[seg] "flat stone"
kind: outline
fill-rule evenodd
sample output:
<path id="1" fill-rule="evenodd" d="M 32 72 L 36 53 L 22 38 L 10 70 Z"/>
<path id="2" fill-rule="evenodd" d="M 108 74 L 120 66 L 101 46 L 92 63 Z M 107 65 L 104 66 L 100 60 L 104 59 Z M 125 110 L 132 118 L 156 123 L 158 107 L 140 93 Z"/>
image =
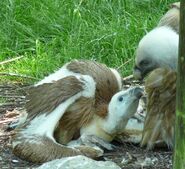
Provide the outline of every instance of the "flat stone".
<path id="1" fill-rule="evenodd" d="M 48 162 L 45 163 L 36 169 L 121 169 L 118 165 L 113 162 L 109 161 L 96 161 L 84 156 L 78 155 L 80 156 L 70 157 L 69 157 L 58 159 Z"/>

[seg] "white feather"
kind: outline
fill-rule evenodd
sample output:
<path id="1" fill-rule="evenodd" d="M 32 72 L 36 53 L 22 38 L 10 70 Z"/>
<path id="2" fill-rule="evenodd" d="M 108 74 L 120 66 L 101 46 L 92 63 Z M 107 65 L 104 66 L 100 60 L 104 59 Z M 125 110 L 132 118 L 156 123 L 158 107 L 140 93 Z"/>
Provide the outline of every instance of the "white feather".
<path id="1" fill-rule="evenodd" d="M 154 29 L 148 33 L 143 37 L 139 43 L 138 50 L 137 48 L 136 55 L 136 63 L 138 63 L 144 58 L 155 58 L 155 60 L 159 62 L 159 64 L 169 65 L 172 68 L 176 68 L 177 62 L 178 52 L 178 48 L 179 38 L 178 34 L 169 27 L 165 26 L 161 26 L 163 27 L 158 27 Z"/>
<path id="2" fill-rule="evenodd" d="M 41 84 L 48 83 L 53 83 L 51 82 L 59 80 L 65 77 L 73 75 L 73 76 L 77 76 L 81 75 L 79 73 L 75 73 L 71 71 L 70 71 L 66 68 L 69 63 L 66 64 L 61 68 L 55 72 L 50 75 L 46 77 L 42 80 L 40 81 L 36 84 L 34 85 L 36 86 L 43 85 Z"/>
<path id="3" fill-rule="evenodd" d="M 120 75 L 117 70 L 116 70 L 112 68 L 111 69 L 112 73 L 114 74 L 117 80 L 119 87 L 120 90 L 122 87 L 122 79 Z"/>
<path id="4" fill-rule="evenodd" d="M 84 90 L 73 96 L 58 106 L 50 113 L 46 112 L 39 116 L 38 116 L 32 120 L 25 130 L 22 131 L 22 134 L 28 136 L 31 134 L 41 135 L 45 135 L 52 139 L 53 139 L 53 132 L 58 122 L 65 112 L 68 107 L 72 104 L 78 99 L 82 96 L 87 97 L 94 97 L 95 93 L 96 84 L 92 77 L 85 75 L 83 75 L 77 78 L 84 83 Z"/>

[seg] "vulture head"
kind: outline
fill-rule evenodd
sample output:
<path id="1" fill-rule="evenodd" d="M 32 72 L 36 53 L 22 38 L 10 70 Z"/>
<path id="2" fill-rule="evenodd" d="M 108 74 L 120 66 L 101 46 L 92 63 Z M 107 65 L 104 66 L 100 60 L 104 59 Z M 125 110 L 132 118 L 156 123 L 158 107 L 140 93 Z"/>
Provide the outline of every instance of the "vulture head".
<path id="1" fill-rule="evenodd" d="M 135 64 L 133 72 L 134 77 L 139 80 L 143 79 L 148 73 L 157 68 L 163 67 L 166 68 L 176 69 L 177 65 L 178 49 L 178 41 L 179 37 L 177 33 L 173 31 L 170 27 L 164 26 L 160 27 L 158 27 L 154 29 L 145 35 L 140 41 L 136 51 Z"/>
<path id="2" fill-rule="evenodd" d="M 139 100 L 143 94 L 143 89 L 142 89 L 138 87 L 134 87 L 127 90 L 116 93 L 112 98 L 109 104 L 108 105 L 108 112 L 107 116 L 104 120 L 102 124 L 100 124 L 100 125 L 105 132 L 105 133 L 109 133 L 109 135 L 112 135 L 112 139 L 113 139 L 113 136 L 117 135 L 123 132 L 128 121 L 136 112 L 138 106 Z M 106 140 L 106 137 L 102 139 L 104 139 Z M 100 134 L 99 137 L 102 137 Z M 111 141 L 112 140 L 107 140 L 107 141 Z"/>

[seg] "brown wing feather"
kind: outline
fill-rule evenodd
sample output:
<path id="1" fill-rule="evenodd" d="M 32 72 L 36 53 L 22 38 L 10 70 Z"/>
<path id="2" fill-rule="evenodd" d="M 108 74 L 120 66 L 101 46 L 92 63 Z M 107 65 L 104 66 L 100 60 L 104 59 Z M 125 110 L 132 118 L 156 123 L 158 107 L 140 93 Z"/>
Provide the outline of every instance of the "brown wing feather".
<path id="1" fill-rule="evenodd" d="M 95 98 L 87 99 L 88 98 L 83 98 L 79 99 L 76 103 L 70 106 L 64 115 L 61 119 L 57 128 L 55 132 L 55 137 L 57 141 L 64 144 L 71 140 L 74 135 L 75 133 L 79 133 L 80 128 L 84 125 L 85 125 L 93 118 L 94 114 L 96 114 L 102 118 L 106 116 L 107 114 L 107 107 L 113 95 L 118 91 L 119 91 L 119 85 L 115 76 L 109 68 L 102 64 L 98 63 L 94 61 L 80 61 L 76 60 L 71 62 L 67 65 L 67 69 L 73 72 L 82 74 L 83 75 L 90 75 L 95 80 L 96 84 L 96 89 Z M 67 131 L 73 131 L 74 134 L 73 135 L 72 133 Z"/>
<path id="2" fill-rule="evenodd" d="M 78 134 L 79 137 L 80 128 L 90 122 L 95 112 L 94 105 L 94 98 L 88 98 L 82 97 L 78 100 L 67 109 L 66 112 L 61 119 L 60 118 L 59 124 L 55 132 L 55 137 L 58 142 L 62 144 L 66 144 L 67 143 Z"/>
<path id="3" fill-rule="evenodd" d="M 119 85 L 115 76 L 112 72 L 111 69 L 106 66 L 106 65 L 98 63 L 94 61 L 90 61 L 86 60 L 84 61 L 72 61 L 69 65 L 68 63 L 67 69 L 76 73 L 80 73 L 85 75 L 89 75 L 92 76 L 96 83 L 96 95 L 95 93 L 96 103 L 94 104 L 100 104 L 105 103 L 105 104 L 109 103 L 112 97 L 115 93 L 119 91 Z"/>
<path id="4" fill-rule="evenodd" d="M 93 61 L 89 61 L 72 61 L 67 65 L 67 69 L 75 73 L 79 73 L 83 75 L 90 75 L 95 80 L 96 84 L 96 89 L 95 98 L 86 98 L 82 97 L 75 102 L 75 103 L 68 107 L 68 108 L 63 116 L 60 120 L 59 124 L 55 132 L 55 137 L 58 142 L 62 143 L 66 143 L 73 138 L 75 134 L 79 132 L 79 130 L 82 126 L 87 124 L 93 117 L 95 113 L 101 117 L 105 117 L 107 114 L 107 107 L 112 97 L 115 93 L 119 91 L 119 85 L 115 76 L 109 68 L 102 64 Z M 29 93 L 28 97 L 29 101 L 26 106 L 31 118 L 36 112 L 50 112 L 59 104 L 77 93 L 82 90 L 83 84 L 74 77 L 70 76 L 65 78 L 64 78 L 53 83 L 45 84 L 38 86 L 32 88 Z M 39 93 L 43 94 L 40 96 L 37 94 Z M 74 132 L 68 132 L 72 130 Z"/>
<path id="5" fill-rule="evenodd" d="M 176 3 L 174 3 L 170 6 L 173 7 L 169 10 L 167 12 L 161 19 L 159 22 L 158 26 L 169 26 L 173 29 L 178 33 L 179 32 L 179 28 L 180 14 L 180 3 L 178 2 Z"/>
<path id="6" fill-rule="evenodd" d="M 66 100 L 73 96 L 79 92 L 83 90 L 83 83 L 73 76 L 69 76 L 62 79 L 55 81 L 51 83 L 47 83 L 37 86 L 30 88 L 28 92 L 27 98 L 28 102 L 26 104 L 26 108 L 28 113 L 28 117 L 29 119 L 32 118 L 40 113 L 49 113 L 53 111 L 57 106 Z"/>
<path id="7" fill-rule="evenodd" d="M 168 69 L 162 68 L 160 68 L 155 70 L 150 74 L 146 80 L 145 84 L 146 92 L 148 96 L 147 110 L 147 114 L 145 120 L 143 133 L 143 137 L 141 143 L 142 146 L 146 145 L 149 147 L 147 148 L 152 148 L 157 141 L 162 140 L 164 141 L 171 146 L 173 138 L 173 133 L 175 118 L 175 106 L 176 84 L 176 72 L 173 71 Z"/>

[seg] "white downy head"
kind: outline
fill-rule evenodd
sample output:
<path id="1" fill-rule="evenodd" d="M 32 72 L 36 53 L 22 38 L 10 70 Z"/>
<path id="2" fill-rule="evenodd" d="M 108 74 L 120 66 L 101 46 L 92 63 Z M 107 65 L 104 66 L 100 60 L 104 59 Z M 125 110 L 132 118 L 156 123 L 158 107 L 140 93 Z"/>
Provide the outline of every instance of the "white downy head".
<path id="1" fill-rule="evenodd" d="M 103 126 L 103 128 L 107 133 L 112 134 L 116 134 L 123 131 L 129 119 L 130 118 L 134 115 L 136 111 L 138 106 L 139 100 L 143 93 L 143 89 L 142 89 L 138 87 L 134 87 L 124 91 L 121 91 L 115 94 L 112 98 L 109 104 L 108 111 L 108 115 Z"/>
<path id="2" fill-rule="evenodd" d="M 137 79 L 142 79 L 150 72 L 156 68 L 162 67 L 173 68 L 171 69 L 176 69 L 177 65 L 178 51 L 178 46 L 179 38 L 178 34 L 169 27 L 163 26 L 162 27 L 158 27 L 154 29 L 145 35 L 140 41 L 138 47 L 136 51 L 135 65 L 134 70 L 134 77 Z"/>

